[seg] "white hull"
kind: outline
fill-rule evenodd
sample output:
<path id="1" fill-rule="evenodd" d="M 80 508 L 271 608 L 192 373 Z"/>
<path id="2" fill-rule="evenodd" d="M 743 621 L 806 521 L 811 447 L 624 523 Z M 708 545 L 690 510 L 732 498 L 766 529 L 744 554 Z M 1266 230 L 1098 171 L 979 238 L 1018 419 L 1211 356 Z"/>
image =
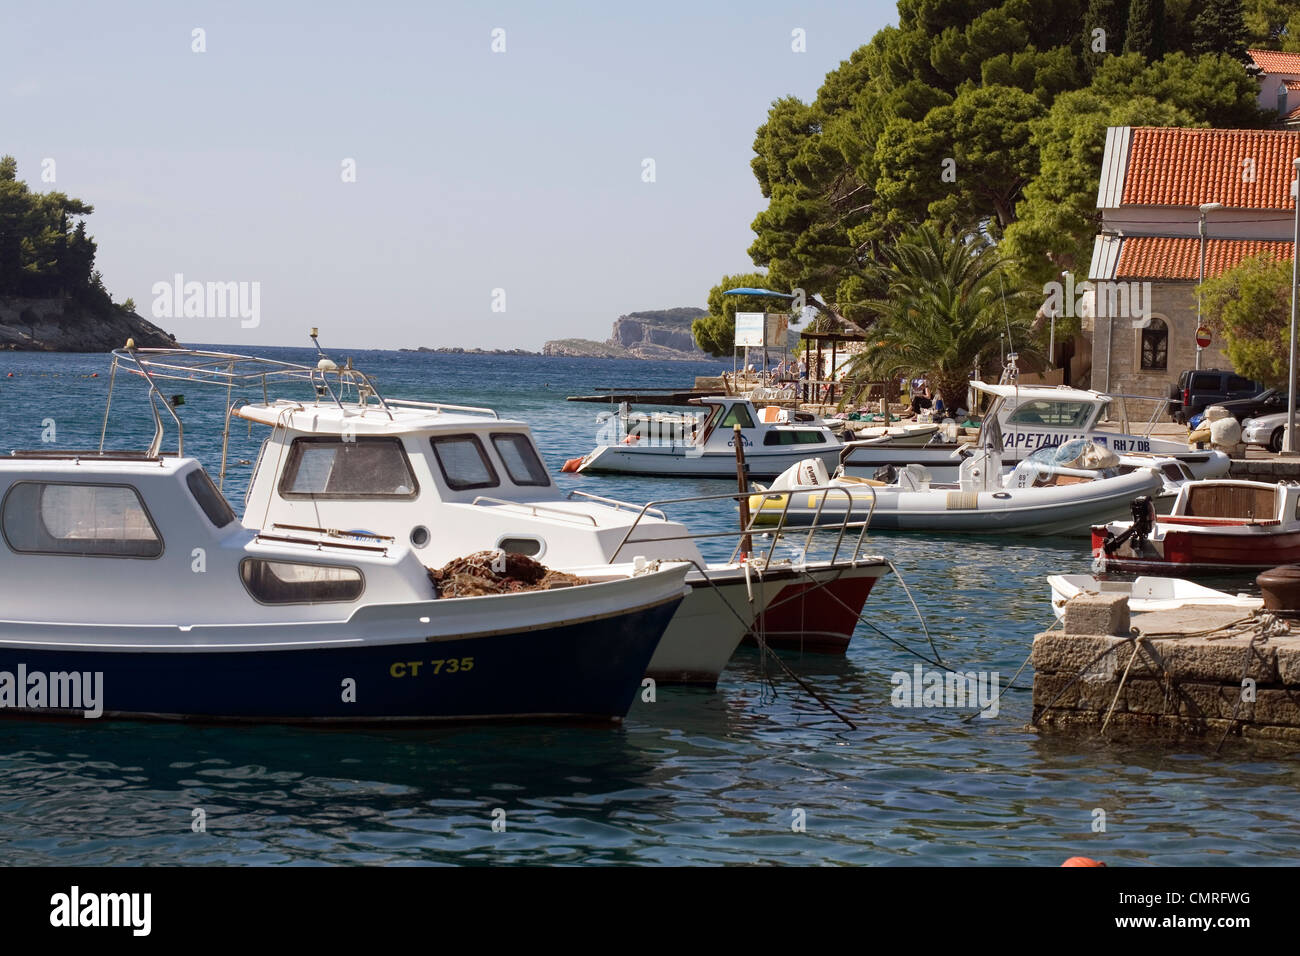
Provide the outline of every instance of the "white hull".
<path id="1" fill-rule="evenodd" d="M 773 493 L 780 496 L 764 501 L 759 521 L 774 524 L 782 513 L 787 495 L 792 497 L 785 515 L 786 524 L 839 523 L 847 509 L 851 509 L 851 520 L 865 520 L 870 512 L 871 531 L 925 531 L 982 534 L 1087 534 L 1099 515 L 1119 516 L 1129 513 L 1132 498 L 1159 493 L 1163 483 L 1160 477 L 1148 469 L 1126 475 L 1058 487 L 997 489 L 963 492 L 954 487 L 905 492 L 895 487 L 876 487 L 835 485 L 833 491 L 813 486 Z M 751 498 L 751 508 L 756 508 L 758 495 Z"/>
<path id="2" fill-rule="evenodd" d="M 958 480 L 962 456 L 958 444 L 947 443 L 917 446 L 889 441 L 847 445 L 841 457 L 844 473 L 850 476 L 872 478 L 879 468 L 890 465 L 900 468 L 910 464 L 920 464 L 929 470 L 933 481 L 939 483 L 954 483 Z M 1119 454 L 1149 454 L 1176 459 L 1186 465 L 1196 479 L 1227 476 L 1230 465 L 1229 457 L 1218 452 L 1189 450 L 1184 444 L 1160 439 L 1143 440 L 1151 448 L 1141 451 L 1126 451 L 1116 443 L 1109 446 Z M 1053 438 L 1036 446 L 1004 447 L 1003 465 L 1012 468 L 1038 448 L 1062 443 Z M 1105 433 L 1068 435 L 1069 440 L 1081 438 L 1097 441 L 1097 436 L 1112 441 L 1116 436 Z M 1138 441 L 1122 443 L 1126 446 Z"/>
<path id="3" fill-rule="evenodd" d="M 579 473 L 600 473 L 684 477 L 711 477 L 735 479 L 737 466 L 734 451 L 701 453 L 697 447 L 640 445 L 636 446 L 601 446 L 592 452 L 578 469 Z M 746 473 L 751 478 L 774 478 L 800 461 L 812 457 L 821 458 L 831 470 L 839 461 L 840 445 L 821 451 L 805 446 L 790 446 L 788 451 L 768 452 L 760 448 L 749 448 L 745 450 Z"/>
<path id="4" fill-rule="evenodd" d="M 1184 579 L 1177 578 L 1141 576 L 1131 581 L 1101 581 L 1092 575 L 1050 575 L 1047 580 L 1052 590 L 1053 611 L 1058 619 L 1064 615 L 1065 604 L 1073 597 L 1082 592 L 1126 595 L 1129 599 L 1130 611 L 1134 613 L 1179 609 L 1191 606 L 1229 608 L 1250 612 L 1263 607 L 1262 599 L 1241 594 L 1235 595 L 1205 587 Z"/>

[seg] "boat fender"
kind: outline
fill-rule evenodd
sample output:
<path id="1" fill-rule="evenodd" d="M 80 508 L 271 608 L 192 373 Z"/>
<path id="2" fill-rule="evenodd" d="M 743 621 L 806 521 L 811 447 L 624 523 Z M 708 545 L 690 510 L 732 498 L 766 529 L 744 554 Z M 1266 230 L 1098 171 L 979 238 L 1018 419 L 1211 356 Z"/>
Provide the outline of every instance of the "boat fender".
<path id="1" fill-rule="evenodd" d="M 565 461 L 561 469 L 563 473 L 570 473 L 577 472 L 583 461 L 583 457 L 575 457 Z"/>

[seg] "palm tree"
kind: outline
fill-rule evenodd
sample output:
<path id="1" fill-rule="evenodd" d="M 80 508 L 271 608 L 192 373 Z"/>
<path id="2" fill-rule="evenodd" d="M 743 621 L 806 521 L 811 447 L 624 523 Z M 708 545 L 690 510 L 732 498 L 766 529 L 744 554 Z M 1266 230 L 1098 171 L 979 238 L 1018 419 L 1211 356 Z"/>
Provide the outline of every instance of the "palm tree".
<path id="1" fill-rule="evenodd" d="M 1030 316 L 1018 305 L 1025 294 L 1007 286 L 1000 271 L 1007 261 L 983 237 L 949 238 L 927 224 L 907 234 L 882 250 L 882 262 L 873 268 L 872 286 L 886 289 L 886 298 L 867 301 L 866 307 L 877 316 L 869 343 L 851 362 L 850 377 L 858 382 L 899 377 L 926 377 L 952 409 L 965 402 L 970 372 L 997 372 L 1003 335 L 1011 334 L 1011 342 L 1025 347 L 1030 341 Z"/>

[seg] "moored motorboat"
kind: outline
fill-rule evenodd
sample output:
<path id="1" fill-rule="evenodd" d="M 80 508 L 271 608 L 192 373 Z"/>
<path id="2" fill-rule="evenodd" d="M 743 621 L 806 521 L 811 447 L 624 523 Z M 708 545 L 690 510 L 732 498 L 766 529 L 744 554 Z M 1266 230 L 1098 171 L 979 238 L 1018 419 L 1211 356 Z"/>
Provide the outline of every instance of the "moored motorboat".
<path id="1" fill-rule="evenodd" d="M 682 599 L 687 565 L 662 563 L 610 567 L 574 587 L 467 598 L 439 598 L 424 562 L 407 545 L 360 534 L 341 538 L 317 528 L 266 532 L 244 527 L 196 460 L 148 452 L 17 452 L 0 460 L 0 526 L 7 547 L 0 550 L 0 715 L 108 717 L 355 724 L 455 720 L 558 718 L 617 720 L 625 716 L 638 691 L 644 670 Z"/>
<path id="2" fill-rule="evenodd" d="M 1232 608 L 1246 613 L 1262 608 L 1263 598 L 1242 594 L 1233 594 L 1212 589 L 1188 580 L 1170 577 L 1140 576 L 1132 580 L 1107 580 L 1084 574 L 1050 575 L 1047 580 L 1052 592 L 1053 611 L 1058 618 L 1063 616 L 1066 603 L 1078 594 L 1084 593 L 1124 595 L 1127 599 L 1131 613 L 1142 613 L 1196 607 Z"/>
<path id="3" fill-rule="evenodd" d="M 1148 434 L 1139 435 L 1128 432 L 1123 396 L 1063 387 L 1025 386 L 1012 381 L 995 384 L 971 381 L 971 388 L 994 398 L 983 421 L 996 422 L 1003 436 L 1003 464 L 1010 468 L 1039 450 L 1083 439 L 1108 448 L 1120 455 L 1150 455 L 1177 459 L 1198 479 L 1227 475 L 1231 461 L 1226 454 L 1213 450 L 1189 449 L 1185 443 Z M 846 475 L 871 478 L 881 466 L 923 465 L 937 482 L 956 482 L 962 462 L 984 444 L 934 439 L 921 447 L 886 439 L 846 443 L 840 459 Z M 1119 418 L 1118 430 L 1102 426 L 1108 414 Z"/>
<path id="4" fill-rule="evenodd" d="M 1243 480 L 1217 479 L 1190 482 L 1183 486 L 1169 515 L 1157 515 L 1147 502 L 1132 502 L 1132 520 L 1111 522 L 1092 528 L 1092 550 L 1100 569 L 1130 573 L 1215 574 L 1264 570 L 1300 560 L 1300 486 Z"/>
<path id="5" fill-rule="evenodd" d="M 601 445 L 566 469 L 579 473 L 645 475 L 668 477 L 736 477 L 735 426 L 740 425 L 739 440 L 743 447 L 747 472 L 753 478 L 772 478 L 805 457 L 818 457 L 831 466 L 838 462 L 843 443 L 822 421 L 800 422 L 773 406 L 774 415 L 762 412 L 746 399 L 734 397 L 708 397 L 697 400 L 710 411 L 691 441 L 639 441 L 634 434 L 614 443 Z"/>

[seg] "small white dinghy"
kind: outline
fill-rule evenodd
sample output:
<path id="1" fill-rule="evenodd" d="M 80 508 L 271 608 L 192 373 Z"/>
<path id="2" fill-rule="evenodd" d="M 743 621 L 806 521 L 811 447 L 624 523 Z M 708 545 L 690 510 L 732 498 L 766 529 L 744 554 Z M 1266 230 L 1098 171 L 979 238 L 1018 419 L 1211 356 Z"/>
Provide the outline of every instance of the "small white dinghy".
<path id="1" fill-rule="evenodd" d="M 1247 612 L 1262 608 L 1262 598 L 1239 594 L 1234 595 L 1212 589 L 1185 579 L 1153 576 L 1141 576 L 1129 581 L 1108 581 L 1084 574 L 1051 575 L 1047 579 L 1052 591 L 1052 605 L 1057 619 L 1063 616 L 1066 603 L 1079 593 L 1122 594 L 1128 596 L 1131 613 L 1138 613 L 1178 609 L 1191 606 L 1202 607 L 1232 608 Z"/>

